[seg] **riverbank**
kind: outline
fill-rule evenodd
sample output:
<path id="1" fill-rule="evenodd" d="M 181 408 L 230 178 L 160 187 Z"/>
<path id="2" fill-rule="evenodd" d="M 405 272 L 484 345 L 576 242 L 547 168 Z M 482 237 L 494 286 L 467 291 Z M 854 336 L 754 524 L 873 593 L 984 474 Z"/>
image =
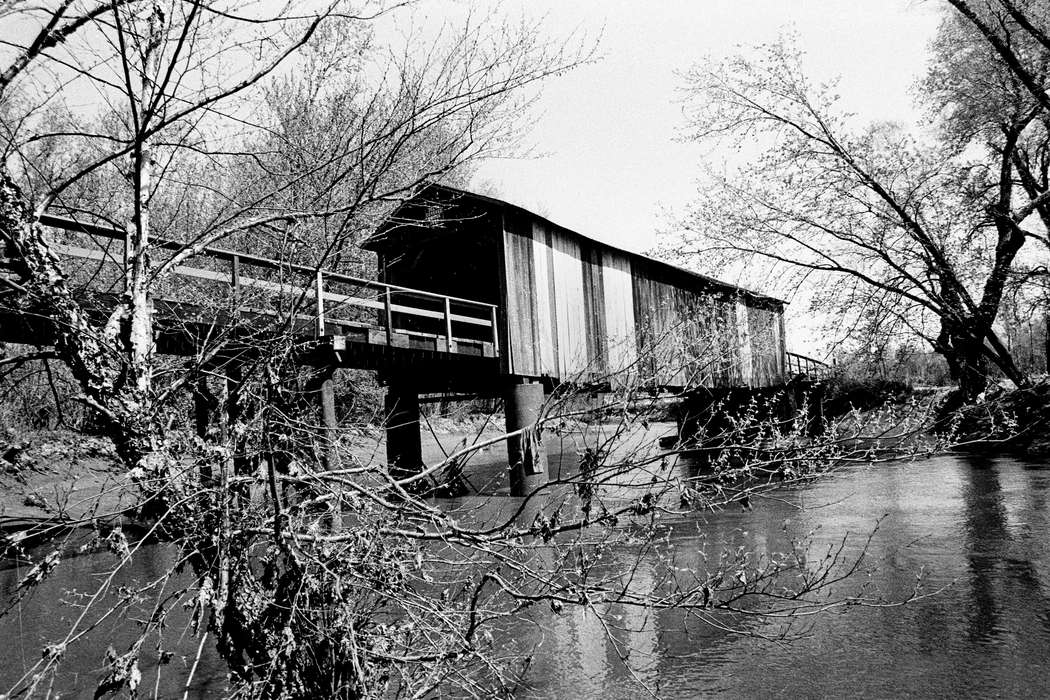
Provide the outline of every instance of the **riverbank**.
<path id="1" fill-rule="evenodd" d="M 123 476 L 112 443 L 104 438 L 66 430 L 5 431 L 0 432 L 0 519 L 6 522 L 45 517 L 77 519 L 100 507 L 110 512 L 120 509 L 119 485 Z"/>
<path id="2" fill-rule="evenodd" d="M 0 432 L 0 525 L 15 527 L 20 520 L 38 521 L 42 518 L 80 519 L 95 513 L 115 513 L 133 504 L 124 493 L 125 474 L 108 439 L 64 430 L 8 431 Z M 979 403 L 961 408 L 956 417 L 939 424 L 947 445 L 987 453 L 998 452 L 1037 458 L 1050 457 L 1050 384 L 1045 381 L 1025 390 L 994 389 Z M 828 418 L 843 417 L 839 438 L 848 439 L 851 425 L 863 423 L 880 448 L 889 448 L 905 437 L 915 438 L 917 425 L 908 423 L 924 415 L 933 420 L 948 398 L 948 387 L 923 387 L 905 391 L 901 387 L 858 384 L 829 395 Z M 470 493 L 496 494 L 506 489 L 506 444 L 498 440 L 503 428 L 500 415 L 460 414 L 424 418 L 421 430 L 424 463 L 434 464 L 459 451 L 479 443 L 491 442 L 461 465 Z M 584 432 L 602 428 L 580 424 L 546 433 L 551 473 L 578 469 L 578 461 L 585 448 Z M 384 433 L 380 428 L 365 426 L 343 432 L 339 448 L 345 459 L 361 465 L 385 459 Z M 630 437 L 634 446 L 676 433 L 674 423 L 640 423 L 639 435 Z"/>
<path id="3" fill-rule="evenodd" d="M 38 430 L 0 432 L 0 529 L 20 529 L 20 524 L 49 519 L 77 520 L 98 514 L 117 513 L 133 505 L 131 490 L 124 488 L 127 477 L 108 439 L 69 431 Z M 420 427 L 423 463 L 433 465 L 474 445 L 484 445 L 457 462 L 469 494 L 498 495 L 508 492 L 508 461 L 502 417 L 474 416 L 426 417 Z M 587 448 L 610 440 L 620 427 L 616 425 L 571 423 L 545 433 L 549 474 L 576 473 Z M 366 427 L 345 430 L 340 437 L 339 451 L 345 466 L 361 466 L 386 460 L 385 434 L 381 429 Z M 616 439 L 611 459 L 641 459 L 658 448 L 659 439 L 676 431 L 673 422 L 639 422 L 627 434 Z"/>
<path id="4" fill-rule="evenodd" d="M 982 452 L 1005 453 L 1032 458 L 1050 458 L 1050 382 L 1045 379 L 1023 389 L 993 387 L 975 403 L 959 407 L 952 406 L 952 397 L 947 397 L 938 417 L 938 430 L 946 434 L 963 449 Z"/>

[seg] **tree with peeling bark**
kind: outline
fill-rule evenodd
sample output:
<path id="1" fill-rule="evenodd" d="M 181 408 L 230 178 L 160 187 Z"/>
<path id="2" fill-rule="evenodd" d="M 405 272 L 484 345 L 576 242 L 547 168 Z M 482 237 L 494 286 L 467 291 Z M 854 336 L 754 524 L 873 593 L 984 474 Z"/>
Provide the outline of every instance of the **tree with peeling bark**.
<path id="1" fill-rule="evenodd" d="M 819 280 L 815 303 L 841 329 L 862 326 L 883 337 L 901 331 L 923 338 L 946 359 L 966 401 L 984 393 L 992 367 L 1019 387 L 1029 383 L 1001 337 L 996 321 L 1003 298 L 1025 262 L 1019 255 L 1027 240 L 1044 238 L 1050 193 L 1046 180 L 1047 114 L 1044 96 L 1033 94 L 1027 83 L 1046 84 L 1047 49 L 1031 38 L 1011 48 L 1028 70 L 1023 81 L 962 15 L 951 13 L 942 22 L 926 79 L 920 85 L 921 100 L 933 110 L 938 129 L 936 139 L 913 136 L 897 125 L 877 124 L 857 131 L 854 118 L 839 111 L 833 85 L 814 86 L 803 73 L 800 54 L 785 44 L 764 47 L 756 60 L 735 59 L 715 70 L 695 69 L 685 78 L 693 139 L 769 137 L 774 146 L 738 173 L 711 177 L 711 187 L 685 223 L 690 233 L 682 251 L 717 250 L 730 261 L 756 258 L 787 273 L 788 281 Z"/>

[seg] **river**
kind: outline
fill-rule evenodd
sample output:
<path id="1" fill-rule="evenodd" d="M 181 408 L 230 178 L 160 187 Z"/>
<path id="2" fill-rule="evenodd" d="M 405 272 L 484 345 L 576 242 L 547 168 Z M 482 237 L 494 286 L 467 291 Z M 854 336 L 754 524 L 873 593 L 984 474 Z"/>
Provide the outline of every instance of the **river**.
<path id="1" fill-rule="evenodd" d="M 673 537 L 681 562 L 699 561 L 700 553 L 725 543 L 762 553 L 781 550 L 788 539 L 808 537 L 817 550 L 850 534 L 846 554 L 857 556 L 874 526 L 880 524 L 867 549 L 865 572 L 834 592 L 840 595 L 854 594 L 863 583 L 866 594 L 897 600 L 907 595 L 923 571 L 926 590 L 945 590 L 905 606 L 855 608 L 811 617 L 789 644 L 760 638 L 779 631 L 772 623 L 750 623 L 748 636 L 725 632 L 672 612 L 646 616 L 645 611 L 606 609 L 619 626 L 609 639 L 593 614 L 574 608 L 521 621 L 516 629 L 536 651 L 523 697 L 586 698 L 643 698 L 642 681 L 662 697 L 1038 697 L 1050 694 L 1050 468 L 1008 457 L 941 456 L 920 461 L 854 467 L 808 485 L 786 489 L 747 512 L 737 508 L 676 521 Z M 77 613 L 75 590 L 89 590 L 108 560 L 103 554 L 78 557 L 1 622 L 0 693 L 39 657 L 43 640 L 53 640 Z M 65 697 L 91 697 L 106 642 L 119 646 L 119 625 L 103 622 L 88 644 L 72 645 L 55 688 Z M 214 697 L 223 686 L 221 664 L 206 652 L 189 697 Z M 159 682 L 161 696 L 182 695 L 175 679 L 192 659 L 195 645 L 187 639 Z M 159 574 L 171 563 L 168 550 L 155 546 L 124 575 L 129 581 Z M 23 571 L 0 571 L 0 599 L 9 595 Z M 146 696 L 154 690 L 156 671 L 144 667 Z M 615 646 L 630 650 L 630 670 L 619 659 Z M 638 569 L 642 586 L 648 569 L 645 562 Z"/>

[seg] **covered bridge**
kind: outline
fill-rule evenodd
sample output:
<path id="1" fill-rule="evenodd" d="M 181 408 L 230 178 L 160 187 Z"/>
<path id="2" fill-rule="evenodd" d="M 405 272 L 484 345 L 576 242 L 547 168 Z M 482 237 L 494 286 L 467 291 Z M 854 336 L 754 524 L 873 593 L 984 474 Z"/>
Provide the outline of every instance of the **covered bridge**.
<path id="1" fill-rule="evenodd" d="M 378 254 L 380 282 L 488 303 L 496 307 L 498 374 L 524 382 L 536 381 L 550 388 L 558 383 L 632 385 L 680 390 L 697 387 L 766 387 L 785 383 L 784 302 L 591 239 L 513 204 L 446 186 L 433 186 L 400 206 L 389 220 L 364 246 Z M 491 328 L 454 328 L 455 336 L 466 338 Z M 394 319 L 395 325 L 412 327 L 413 319 Z"/>

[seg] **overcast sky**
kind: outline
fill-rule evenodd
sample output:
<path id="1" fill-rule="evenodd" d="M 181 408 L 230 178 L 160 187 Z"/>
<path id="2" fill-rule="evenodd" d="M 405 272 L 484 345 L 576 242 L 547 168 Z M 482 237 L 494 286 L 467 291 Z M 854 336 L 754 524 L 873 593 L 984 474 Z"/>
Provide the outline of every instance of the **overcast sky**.
<path id="1" fill-rule="evenodd" d="M 626 248 L 643 251 L 656 243 L 656 232 L 672 225 L 664 211 L 681 207 L 695 196 L 699 159 L 720 157 L 674 139 L 683 122 L 675 91 L 681 83 L 675 73 L 703 61 L 745 51 L 749 45 L 774 40 L 785 31 L 796 31 L 806 52 L 812 78 L 840 76 L 843 101 L 848 108 L 869 120 L 915 120 L 910 97 L 911 85 L 924 68 L 928 44 L 941 18 L 940 0 L 662 0 L 649 2 L 610 0 L 513 0 L 500 6 L 510 16 L 543 17 L 551 32 L 579 30 L 599 40 L 600 60 L 544 85 L 537 107 L 539 119 L 527 139 L 543 154 L 528 160 L 495 160 L 482 165 L 477 178 L 508 200 L 544 214 L 567 227 Z"/>

